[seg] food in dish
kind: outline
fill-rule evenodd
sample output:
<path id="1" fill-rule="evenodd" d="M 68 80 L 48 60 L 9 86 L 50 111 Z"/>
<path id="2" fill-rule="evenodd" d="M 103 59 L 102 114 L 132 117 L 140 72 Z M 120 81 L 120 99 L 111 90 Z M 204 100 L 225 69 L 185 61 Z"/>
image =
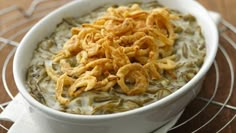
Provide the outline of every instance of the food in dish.
<path id="1" fill-rule="evenodd" d="M 57 110 L 70 113 L 88 115 L 113 113 L 126 111 L 144 106 L 160 99 L 174 92 L 188 82 L 199 70 L 204 60 L 205 54 L 205 44 L 204 39 L 201 33 L 201 29 L 198 25 L 194 17 L 188 14 L 186 15 L 159 5 L 156 1 L 148 3 L 131 4 L 126 6 L 114 5 L 110 8 L 109 5 L 100 8 L 85 16 L 78 18 L 65 18 L 57 27 L 54 33 L 39 44 L 36 50 L 28 71 L 27 80 L 27 85 L 32 96 L 42 103 Z"/>

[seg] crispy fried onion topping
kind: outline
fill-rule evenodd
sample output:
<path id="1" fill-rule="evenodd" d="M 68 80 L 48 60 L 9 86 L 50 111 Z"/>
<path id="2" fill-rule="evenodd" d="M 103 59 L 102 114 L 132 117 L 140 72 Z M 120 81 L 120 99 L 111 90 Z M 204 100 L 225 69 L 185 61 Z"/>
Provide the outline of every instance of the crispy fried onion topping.
<path id="1" fill-rule="evenodd" d="M 140 8 L 138 4 L 134 4 L 129 7 L 121 6 L 116 8 L 110 7 L 105 14 L 93 22 L 91 23 L 82 24 L 81 27 L 73 27 L 71 30 L 72 36 L 64 45 L 63 49 L 61 50 L 54 56 L 51 64 L 45 62 L 48 75 L 56 82 L 56 99 L 62 104 L 67 104 L 72 99 L 79 96 L 83 92 L 94 90 L 99 91 L 108 91 L 113 88 L 113 86 L 118 85 L 125 95 L 139 95 L 145 93 L 145 92 L 149 86 L 149 80 L 157 80 L 161 78 L 165 71 L 171 73 L 173 76 L 173 70 L 176 66 L 173 56 L 173 47 L 175 39 L 175 35 L 171 21 L 175 17 L 165 8 L 159 8 L 151 10 L 144 10 Z M 53 63 L 59 63 L 61 72 L 57 72 L 53 70 Z"/>

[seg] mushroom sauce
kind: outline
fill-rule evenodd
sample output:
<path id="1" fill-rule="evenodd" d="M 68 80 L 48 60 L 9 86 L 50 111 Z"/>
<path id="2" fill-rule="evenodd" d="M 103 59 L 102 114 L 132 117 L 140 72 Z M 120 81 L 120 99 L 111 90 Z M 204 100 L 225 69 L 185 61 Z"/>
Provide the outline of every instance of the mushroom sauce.
<path id="1" fill-rule="evenodd" d="M 130 96 L 123 93 L 116 85 L 107 92 L 93 90 L 84 92 L 77 97 L 70 101 L 69 105 L 62 105 L 56 100 L 55 91 L 56 82 L 49 77 L 45 69 L 45 65 L 52 65 L 52 67 L 60 73 L 58 66 L 52 63 L 50 64 L 45 63 L 46 60 L 50 60 L 59 50 L 63 48 L 64 43 L 72 36 L 70 31 L 72 27 L 77 27 L 84 23 L 88 23 L 93 21 L 105 12 L 108 5 L 97 9 L 86 15 L 78 18 L 64 18 L 61 23 L 58 24 L 56 29 L 51 35 L 40 42 L 34 52 L 33 58 L 30 64 L 26 78 L 26 83 L 28 87 L 28 90 L 33 97 L 41 103 L 56 110 L 75 114 L 90 115 L 107 114 L 127 111 L 147 105 L 161 99 L 166 96 L 176 91 L 184 85 L 196 75 L 204 61 L 206 51 L 204 38 L 201 32 L 201 29 L 196 20 L 191 14 L 183 14 L 175 10 L 171 10 L 171 13 L 179 16 L 179 19 L 173 20 L 171 21 L 175 27 L 174 29 L 177 36 L 175 42 L 173 52 L 175 56 L 173 57 L 177 65 L 175 71 L 174 69 L 175 76 L 172 75 L 163 71 L 164 76 L 160 79 L 155 81 L 150 81 L 148 90 L 143 94 Z M 150 10 L 162 6 L 156 2 L 151 2 L 149 3 L 141 3 L 140 6 L 146 10 Z M 72 64 L 74 59 L 70 59 Z"/>

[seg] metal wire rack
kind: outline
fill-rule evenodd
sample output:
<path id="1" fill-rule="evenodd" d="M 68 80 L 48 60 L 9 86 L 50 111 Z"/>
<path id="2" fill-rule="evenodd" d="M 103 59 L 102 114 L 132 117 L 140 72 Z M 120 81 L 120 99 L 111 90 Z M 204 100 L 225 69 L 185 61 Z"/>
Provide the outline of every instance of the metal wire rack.
<path id="1" fill-rule="evenodd" d="M 220 42 L 218 53 L 215 61 L 209 72 L 204 84 L 202 90 L 196 99 L 188 106 L 178 122 L 169 132 L 173 133 L 180 132 L 219 132 L 228 131 L 227 128 L 236 127 L 235 119 L 236 117 L 236 106 L 234 102 L 231 102 L 236 98 L 235 85 L 235 78 L 236 62 L 233 60 L 236 52 L 236 42 L 233 40 L 236 36 L 236 27 L 225 20 L 223 18 L 219 26 Z M 13 56 L 21 38 L 38 20 L 54 9 L 72 0 L 62 0 L 58 1 L 48 0 L 32 0 L 31 4 L 28 9 L 25 10 L 17 6 L 11 6 L 4 9 L 0 10 L 0 17 L 5 18 L 0 20 L 0 64 L 2 84 L 1 89 L 9 96 L 8 101 L 0 99 L 0 114 L 14 97 L 17 92 L 13 81 L 12 70 L 11 72 Z M 7 132 L 11 124 L 7 122 L 0 122 L 0 131 Z M 228 117 L 224 117 L 226 113 Z M 9 17 L 3 17 L 7 15 Z M 236 131 L 236 129 L 232 130 Z"/>

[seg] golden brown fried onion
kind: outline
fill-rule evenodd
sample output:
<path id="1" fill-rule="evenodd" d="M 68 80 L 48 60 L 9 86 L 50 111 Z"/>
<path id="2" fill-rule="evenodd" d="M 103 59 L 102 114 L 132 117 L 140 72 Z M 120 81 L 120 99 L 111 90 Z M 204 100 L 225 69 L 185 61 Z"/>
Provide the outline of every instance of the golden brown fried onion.
<path id="1" fill-rule="evenodd" d="M 139 95 L 145 93 L 145 92 L 149 86 L 149 80 L 157 80 L 161 78 L 163 71 L 168 71 L 173 75 L 173 70 L 176 67 L 173 56 L 173 48 L 175 36 L 171 19 L 176 18 L 165 8 L 158 8 L 150 11 L 141 9 L 138 4 L 133 4 L 131 7 L 121 6 L 117 8 L 110 7 L 105 14 L 93 22 L 92 23 L 82 24 L 81 27 L 74 27 L 71 29 L 72 37 L 65 43 L 63 49 L 57 53 L 53 58 L 53 63 L 60 63 L 60 67 L 61 73 L 56 73 L 53 69 L 52 64 L 45 63 L 47 72 L 50 77 L 57 82 L 56 89 L 56 99 L 62 104 L 67 104 L 72 99 L 79 96 L 83 92 L 92 90 L 109 91 L 116 83 L 124 93 L 128 95 Z M 74 58 L 76 62 L 70 63 L 69 58 Z"/>

